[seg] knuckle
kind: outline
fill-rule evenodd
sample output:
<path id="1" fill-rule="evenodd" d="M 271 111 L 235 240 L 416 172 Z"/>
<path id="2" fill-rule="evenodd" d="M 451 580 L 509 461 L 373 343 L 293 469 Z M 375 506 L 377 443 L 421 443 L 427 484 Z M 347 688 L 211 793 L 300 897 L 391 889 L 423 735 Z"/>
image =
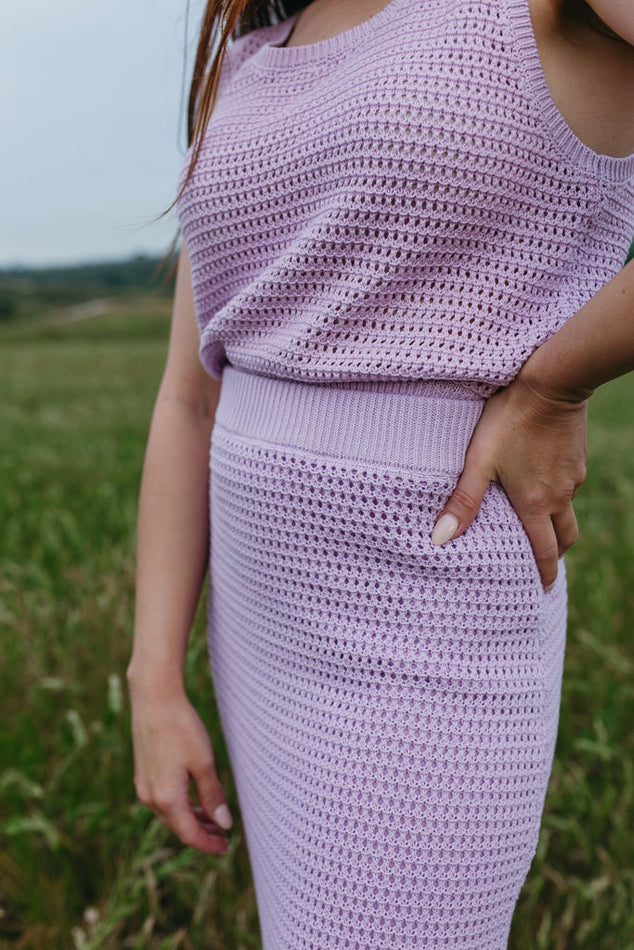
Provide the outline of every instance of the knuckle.
<path id="1" fill-rule="evenodd" d="M 215 764 L 214 760 L 210 758 L 211 759 L 204 759 L 198 766 L 195 773 L 201 778 L 205 780 L 214 780 L 216 777 Z"/>
<path id="2" fill-rule="evenodd" d="M 587 472 L 585 466 L 576 468 L 573 473 L 560 484 L 558 493 L 564 501 L 571 501 L 575 496 L 579 488 L 586 479 Z"/>
<path id="3" fill-rule="evenodd" d="M 152 797 L 154 806 L 163 812 L 168 813 L 173 808 L 174 802 L 174 798 L 169 790 L 162 789 L 154 790 L 154 793 Z"/>
<path id="4" fill-rule="evenodd" d="M 553 545 L 549 545 L 546 547 L 539 547 L 534 550 L 534 554 L 537 561 L 544 566 L 554 563 L 558 557 L 558 544 Z"/>
<path id="5" fill-rule="evenodd" d="M 523 495 L 522 502 L 523 507 L 529 514 L 540 514 L 548 507 L 547 492 L 545 487 L 538 483 L 532 483 L 527 488 Z"/>
<path id="6" fill-rule="evenodd" d="M 571 501 L 576 492 L 578 485 L 575 479 L 569 478 L 560 487 L 558 493 L 565 502 Z"/>
<path id="7" fill-rule="evenodd" d="M 134 784 L 135 788 L 135 792 L 138 799 L 142 804 L 149 807 L 151 803 L 151 796 L 149 788 L 146 785 L 139 781 L 135 780 Z"/>
<path id="8" fill-rule="evenodd" d="M 470 511 L 478 507 L 477 500 L 462 487 L 456 487 L 452 495 L 452 502 L 464 509 Z"/>

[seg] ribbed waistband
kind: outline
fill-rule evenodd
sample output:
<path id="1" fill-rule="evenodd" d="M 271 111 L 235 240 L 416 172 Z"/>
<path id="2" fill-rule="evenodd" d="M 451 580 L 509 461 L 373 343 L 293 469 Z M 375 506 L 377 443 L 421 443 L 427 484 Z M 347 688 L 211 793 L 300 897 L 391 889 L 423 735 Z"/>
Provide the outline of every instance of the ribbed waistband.
<path id="1" fill-rule="evenodd" d="M 473 430 L 485 404 L 485 398 L 460 398 L 442 381 L 430 381 L 424 386 L 418 381 L 414 392 L 408 393 L 406 389 L 381 391 L 349 386 L 343 388 L 261 375 L 227 364 L 223 370 L 221 393 L 215 416 L 216 423 L 237 435 L 263 442 L 299 448 L 316 453 L 421 470 L 458 474 L 463 470 L 465 453 Z"/>

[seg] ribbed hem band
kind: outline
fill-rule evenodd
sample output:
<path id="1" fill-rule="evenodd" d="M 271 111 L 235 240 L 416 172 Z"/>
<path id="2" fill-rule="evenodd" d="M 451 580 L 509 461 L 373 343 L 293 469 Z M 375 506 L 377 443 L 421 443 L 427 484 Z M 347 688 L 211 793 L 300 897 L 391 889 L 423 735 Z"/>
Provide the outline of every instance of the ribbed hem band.
<path id="1" fill-rule="evenodd" d="M 448 394 L 445 386 L 430 381 L 428 387 L 414 393 L 373 391 L 365 389 L 343 388 L 266 376 L 250 372 L 227 364 L 223 370 L 221 393 L 215 419 L 217 424 L 237 435 L 260 442 L 292 447 L 315 453 L 429 472 L 459 474 L 464 467 L 465 452 L 486 400 L 458 398 Z"/>

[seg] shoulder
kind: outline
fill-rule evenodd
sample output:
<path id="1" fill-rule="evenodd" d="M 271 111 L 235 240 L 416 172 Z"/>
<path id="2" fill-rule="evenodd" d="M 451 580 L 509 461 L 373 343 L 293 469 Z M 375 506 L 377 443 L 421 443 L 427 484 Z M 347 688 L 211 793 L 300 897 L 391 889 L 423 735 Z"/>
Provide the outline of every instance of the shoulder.
<path id="1" fill-rule="evenodd" d="M 537 45 L 545 78 L 556 106 L 577 137 L 597 152 L 620 157 L 634 154 L 634 2 L 630 0 L 528 0 Z"/>
<path id="2" fill-rule="evenodd" d="M 532 14 L 557 24 L 560 29 L 570 30 L 571 26 L 615 40 L 623 41 L 634 48 L 634 3 L 630 0 L 529 0 Z"/>
<path id="3" fill-rule="evenodd" d="M 582 5 L 589 8 L 589 12 L 599 19 L 602 24 L 617 37 L 623 40 L 634 48 L 634 4 L 629 0 L 583 0 Z"/>

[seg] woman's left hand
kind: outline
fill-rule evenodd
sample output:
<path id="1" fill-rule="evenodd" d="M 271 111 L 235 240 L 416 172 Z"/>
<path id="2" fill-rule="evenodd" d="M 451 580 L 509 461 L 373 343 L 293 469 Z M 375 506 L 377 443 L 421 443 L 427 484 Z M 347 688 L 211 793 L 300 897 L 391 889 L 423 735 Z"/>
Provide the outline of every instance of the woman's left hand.
<path id="1" fill-rule="evenodd" d="M 488 398 L 468 444 L 463 471 L 432 532 L 432 543 L 440 544 L 463 534 L 475 518 L 490 481 L 500 482 L 527 532 L 545 589 L 552 588 L 558 573 L 558 560 L 578 539 L 578 526 L 571 501 L 586 477 L 587 439 L 587 399 L 575 401 L 564 395 L 545 391 L 521 371 L 511 383 Z"/>

